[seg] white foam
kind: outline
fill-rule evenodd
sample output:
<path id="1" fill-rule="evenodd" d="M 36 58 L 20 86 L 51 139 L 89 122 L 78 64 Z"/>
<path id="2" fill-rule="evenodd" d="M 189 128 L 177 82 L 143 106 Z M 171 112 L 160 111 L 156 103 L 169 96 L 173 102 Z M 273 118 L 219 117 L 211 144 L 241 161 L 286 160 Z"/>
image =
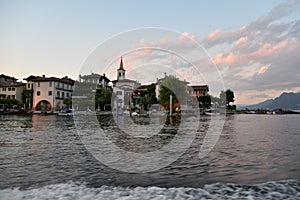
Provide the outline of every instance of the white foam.
<path id="1" fill-rule="evenodd" d="M 55 184 L 32 189 L 22 190 L 18 188 L 0 190 L 0 199 L 17 199 L 15 200 L 24 199 L 61 199 L 65 200 L 82 199 L 117 199 L 121 200 L 134 199 L 153 199 L 157 200 L 174 199 L 242 199 L 300 199 L 300 181 L 294 180 L 288 180 L 286 181 L 269 182 L 252 186 L 248 186 L 233 184 L 224 184 L 218 183 L 206 185 L 202 188 L 172 188 L 150 187 L 137 187 L 133 188 L 105 186 L 98 188 L 92 188 L 88 187 L 84 184 L 76 183 L 72 182 L 63 184 Z"/>

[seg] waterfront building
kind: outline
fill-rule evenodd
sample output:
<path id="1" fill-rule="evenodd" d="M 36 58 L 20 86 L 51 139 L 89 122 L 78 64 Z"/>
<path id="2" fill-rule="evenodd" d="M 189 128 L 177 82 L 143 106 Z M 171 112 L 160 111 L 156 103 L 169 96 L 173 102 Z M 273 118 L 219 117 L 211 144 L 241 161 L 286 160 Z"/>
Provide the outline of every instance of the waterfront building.
<path id="1" fill-rule="evenodd" d="M 7 83 L 5 84 L 9 83 L 12 83 L 17 81 L 18 79 L 15 78 L 7 75 L 1 74 L 0 77 L 0 83 Z"/>
<path id="2" fill-rule="evenodd" d="M 126 71 L 124 68 L 123 62 L 123 58 L 121 57 L 119 68 L 117 70 L 117 79 L 112 81 L 113 85 L 113 91 L 116 95 L 115 104 L 114 108 L 118 108 L 118 110 L 129 110 L 130 107 L 132 102 L 131 98 L 132 94 L 135 90 L 141 86 L 141 84 L 137 81 L 129 79 L 126 79 Z"/>
<path id="3" fill-rule="evenodd" d="M 0 98 L 16 99 L 20 103 L 22 103 L 22 92 L 23 92 L 25 88 L 25 84 L 21 82 L 17 82 L 18 79 L 17 79 L 13 77 L 2 74 L 0 76 Z"/>
<path id="4" fill-rule="evenodd" d="M 190 85 L 189 87 L 188 85 L 189 91 L 190 96 L 195 97 L 206 96 L 208 94 L 209 90 L 208 85 Z"/>
<path id="5" fill-rule="evenodd" d="M 39 76 L 30 75 L 29 77 L 22 79 L 26 81 L 26 86 L 24 92 L 24 101 L 25 99 L 24 105 L 25 109 L 31 109 L 33 106 L 33 91 L 34 93 L 33 88 L 34 82 L 31 80 L 38 78 Z"/>
<path id="6" fill-rule="evenodd" d="M 41 111 L 48 111 L 59 110 L 67 106 L 63 104 L 63 100 L 67 98 L 71 98 L 75 81 L 71 79 L 66 76 L 62 78 L 50 77 L 45 77 L 45 75 L 41 76 L 43 77 L 37 76 L 39 77 L 35 77 L 27 78 L 28 82 L 26 86 L 26 87 L 30 86 L 31 87 L 27 88 L 32 90 L 32 106 L 34 110 Z"/>
<path id="7" fill-rule="evenodd" d="M 93 85 L 93 90 L 103 88 L 108 88 L 109 86 L 110 81 L 106 76 L 105 74 L 101 75 L 94 73 L 89 74 L 91 75 L 79 75 L 79 82 L 82 83 L 89 83 Z"/>
<path id="8" fill-rule="evenodd" d="M 0 85 L 0 98 L 16 99 L 20 103 L 22 104 L 22 93 L 25 89 L 25 83 L 19 82 L 11 82 L 3 83 L 3 81 Z"/>

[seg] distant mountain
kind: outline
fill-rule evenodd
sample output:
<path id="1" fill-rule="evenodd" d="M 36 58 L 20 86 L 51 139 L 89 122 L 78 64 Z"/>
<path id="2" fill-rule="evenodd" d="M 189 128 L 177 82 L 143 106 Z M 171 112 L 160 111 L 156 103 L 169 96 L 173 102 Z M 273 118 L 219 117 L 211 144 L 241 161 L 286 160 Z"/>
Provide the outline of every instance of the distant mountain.
<path id="1" fill-rule="evenodd" d="M 272 110 L 276 109 L 295 110 L 300 110 L 300 93 L 294 93 L 290 92 L 292 93 L 283 93 L 278 97 L 277 97 L 274 99 L 270 99 L 257 104 L 244 106 L 239 109 L 246 109 L 246 108 L 251 110 L 258 109 L 268 109 Z"/>

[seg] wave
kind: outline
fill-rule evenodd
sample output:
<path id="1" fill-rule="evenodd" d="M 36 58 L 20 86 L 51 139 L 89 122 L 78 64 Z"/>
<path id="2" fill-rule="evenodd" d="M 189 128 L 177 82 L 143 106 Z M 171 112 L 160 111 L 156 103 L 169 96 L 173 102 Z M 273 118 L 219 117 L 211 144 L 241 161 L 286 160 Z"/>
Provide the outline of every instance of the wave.
<path id="1" fill-rule="evenodd" d="M 233 184 L 228 183 L 226 184 L 220 183 L 208 184 L 201 188 L 177 188 L 147 187 L 133 187 L 135 188 L 125 187 L 102 186 L 99 188 L 92 188 L 83 183 L 78 183 L 72 182 L 60 184 L 47 185 L 39 188 L 35 188 L 24 190 L 19 189 L 19 188 L 5 189 L 0 190 L 0 199 L 26 199 L 72 199 L 128 199 L 300 199 L 300 181 L 296 180 L 283 180 L 281 181 L 273 181 L 249 186 L 245 185 Z"/>

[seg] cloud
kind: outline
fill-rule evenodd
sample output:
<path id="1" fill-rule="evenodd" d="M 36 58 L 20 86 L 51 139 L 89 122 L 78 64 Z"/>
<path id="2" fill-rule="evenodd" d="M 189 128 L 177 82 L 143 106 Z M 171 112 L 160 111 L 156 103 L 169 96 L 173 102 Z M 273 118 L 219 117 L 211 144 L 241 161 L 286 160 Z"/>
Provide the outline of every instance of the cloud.
<path id="1" fill-rule="evenodd" d="M 220 68 L 226 87 L 232 88 L 236 91 L 269 91 L 273 89 L 282 91 L 300 87 L 300 70 L 299 66 L 300 60 L 299 56 L 300 48 L 300 18 L 298 14 L 295 15 L 300 8 L 300 1 L 295 1 L 280 4 L 274 8 L 267 14 L 248 24 L 234 30 L 224 31 L 217 30 L 202 38 L 200 43 L 204 45 L 212 55 L 213 60 Z"/>
<path id="2" fill-rule="evenodd" d="M 274 96 L 275 91 L 279 91 L 292 90 L 296 88 L 300 88 L 300 70 L 299 65 L 300 61 L 299 57 L 300 47 L 300 22 L 299 15 L 293 15 L 300 9 L 300 1 L 294 1 L 280 4 L 272 9 L 270 12 L 249 23 L 235 29 L 228 31 L 217 29 L 209 34 L 201 38 L 189 32 L 185 32 L 178 36 L 172 37 L 164 36 L 155 40 L 151 41 L 140 40 L 136 47 L 140 49 L 125 56 L 124 60 L 130 70 L 148 63 L 159 63 L 159 65 L 169 67 L 170 72 L 177 74 L 193 83 L 200 84 L 208 80 L 212 88 L 219 80 L 215 73 L 216 69 L 206 54 L 196 42 L 203 46 L 209 52 L 213 62 L 218 66 L 226 87 L 232 89 L 241 96 L 242 102 L 251 99 L 250 93 L 253 98 L 259 98 L 258 93 L 261 97 Z M 203 73 L 203 77 L 199 78 L 199 73 Z M 161 50 L 155 49 L 158 46 Z M 194 64 L 196 68 L 191 65 Z"/>
<path id="3" fill-rule="evenodd" d="M 206 38 L 209 40 L 211 40 L 215 38 L 217 37 L 215 36 L 218 36 L 221 32 L 221 30 L 219 29 L 217 29 L 211 33 L 209 35 L 208 34 Z"/>
<path id="4" fill-rule="evenodd" d="M 258 72 L 258 74 L 264 74 L 269 68 L 269 66 L 263 66 L 263 68 L 262 66 Z"/>
<path id="5" fill-rule="evenodd" d="M 179 41 L 185 41 L 190 40 L 197 41 L 198 39 L 198 37 L 194 35 L 191 35 L 191 34 L 187 32 L 183 32 L 178 38 Z"/>
<path id="6" fill-rule="evenodd" d="M 235 48 L 245 48 L 245 44 L 246 45 L 248 41 L 248 37 L 246 36 L 244 37 L 240 37 L 235 43 Z"/>

